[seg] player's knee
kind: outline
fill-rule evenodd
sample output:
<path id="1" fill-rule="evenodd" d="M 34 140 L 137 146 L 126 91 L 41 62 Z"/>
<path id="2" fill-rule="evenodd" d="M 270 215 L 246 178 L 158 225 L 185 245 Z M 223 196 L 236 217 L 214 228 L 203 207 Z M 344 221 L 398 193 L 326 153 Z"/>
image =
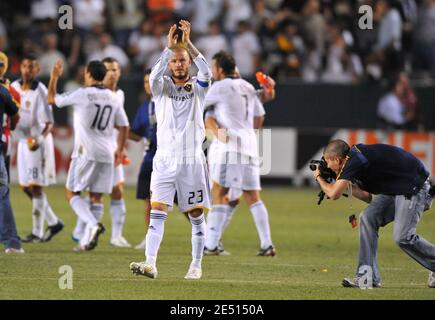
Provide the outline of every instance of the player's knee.
<path id="1" fill-rule="evenodd" d="M 203 210 L 201 209 L 195 208 L 197 209 L 194 209 L 188 212 L 188 213 L 191 217 L 196 218 L 200 216 L 203 212 Z"/>
<path id="2" fill-rule="evenodd" d="M 65 191 L 65 196 L 68 201 L 72 200 L 70 199 L 72 198 L 76 195 L 78 194 L 76 193 L 75 193 L 70 190 L 66 188 Z"/>
<path id="3" fill-rule="evenodd" d="M 38 186 L 35 186 L 31 187 L 31 194 L 35 197 L 40 197 L 42 194 L 42 187 Z"/>
<path id="4" fill-rule="evenodd" d="M 123 197 L 123 189 L 121 185 L 117 185 L 112 189 L 111 198 L 113 200 L 121 200 Z"/>
<path id="5" fill-rule="evenodd" d="M 167 212 L 168 210 L 168 206 L 166 204 L 158 203 L 152 203 L 151 205 L 151 209 L 154 210 L 162 211 Z"/>
<path id="6" fill-rule="evenodd" d="M 228 205 L 234 208 L 235 207 L 240 203 L 240 199 L 234 199 L 236 200 L 232 200 L 228 202 Z"/>
<path id="7" fill-rule="evenodd" d="M 261 200 L 260 196 L 258 191 L 254 190 L 249 190 L 251 191 L 244 191 L 244 196 L 246 201 L 248 205 L 249 206 L 250 206 L 255 203 Z"/>
<path id="8" fill-rule="evenodd" d="M 90 202 L 93 203 L 102 203 L 102 194 L 98 193 L 90 193 Z"/>

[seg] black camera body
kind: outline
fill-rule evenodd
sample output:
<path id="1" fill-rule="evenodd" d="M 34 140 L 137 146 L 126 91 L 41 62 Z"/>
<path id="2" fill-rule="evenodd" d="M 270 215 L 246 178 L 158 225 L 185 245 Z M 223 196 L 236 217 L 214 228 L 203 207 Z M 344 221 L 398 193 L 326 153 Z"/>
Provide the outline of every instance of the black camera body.
<path id="1" fill-rule="evenodd" d="M 325 160 L 323 156 L 320 160 L 311 160 L 309 164 L 309 166 L 310 170 L 314 171 L 318 168 L 320 173 L 320 177 L 321 177 L 328 183 L 333 183 L 336 179 L 336 173 L 327 166 L 326 160 Z M 318 195 L 319 200 L 318 200 L 317 204 L 320 205 L 323 200 L 325 196 L 325 194 L 323 190 L 321 190 Z"/>

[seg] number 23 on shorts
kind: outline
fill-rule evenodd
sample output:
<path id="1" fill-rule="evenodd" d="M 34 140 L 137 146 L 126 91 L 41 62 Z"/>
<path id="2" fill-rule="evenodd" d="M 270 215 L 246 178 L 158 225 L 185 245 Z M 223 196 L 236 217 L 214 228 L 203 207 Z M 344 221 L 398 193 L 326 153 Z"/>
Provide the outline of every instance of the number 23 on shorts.
<path id="1" fill-rule="evenodd" d="M 195 203 L 194 201 L 196 197 L 196 203 L 199 203 L 203 202 L 203 190 L 199 190 L 195 192 L 189 192 L 188 203 L 190 205 L 195 204 Z"/>

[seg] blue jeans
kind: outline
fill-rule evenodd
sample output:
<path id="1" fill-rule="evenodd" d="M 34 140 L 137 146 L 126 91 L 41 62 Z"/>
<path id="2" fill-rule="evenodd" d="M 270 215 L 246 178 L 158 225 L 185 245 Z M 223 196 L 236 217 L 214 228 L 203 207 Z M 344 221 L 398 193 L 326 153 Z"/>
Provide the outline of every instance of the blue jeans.
<path id="1" fill-rule="evenodd" d="M 21 241 L 17 233 L 17 231 L 14 217 L 10 202 L 9 193 L 8 180 L 8 176 L 3 155 L 0 152 L 0 240 L 5 246 L 5 248 L 10 248 L 21 249 Z"/>
<path id="2" fill-rule="evenodd" d="M 357 271 L 357 275 L 361 275 L 359 273 L 361 266 L 368 266 L 372 268 L 373 274 L 373 282 L 380 283 L 381 279 L 377 263 L 378 235 L 379 228 L 384 226 L 394 221 L 393 236 L 394 240 L 399 247 L 412 258 L 424 267 L 431 271 L 435 271 L 435 245 L 430 243 L 416 233 L 416 227 L 430 199 L 428 198 L 429 182 L 427 181 L 421 190 L 415 195 L 409 198 L 402 195 L 397 196 L 385 195 L 377 195 L 374 199 L 365 209 L 360 217 L 360 241 L 359 262 Z"/>

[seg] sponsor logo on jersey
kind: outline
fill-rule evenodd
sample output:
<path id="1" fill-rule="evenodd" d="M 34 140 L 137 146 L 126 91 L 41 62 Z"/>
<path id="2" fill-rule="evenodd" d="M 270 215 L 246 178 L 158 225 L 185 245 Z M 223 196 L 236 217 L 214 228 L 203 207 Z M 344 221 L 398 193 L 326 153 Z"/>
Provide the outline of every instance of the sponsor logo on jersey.
<path id="1" fill-rule="evenodd" d="M 28 110 L 30 108 L 31 102 L 27 100 L 25 103 L 25 106 Z"/>
<path id="2" fill-rule="evenodd" d="M 192 84 L 190 83 L 186 83 L 184 86 L 184 90 L 188 92 L 191 92 L 192 90 Z"/>

